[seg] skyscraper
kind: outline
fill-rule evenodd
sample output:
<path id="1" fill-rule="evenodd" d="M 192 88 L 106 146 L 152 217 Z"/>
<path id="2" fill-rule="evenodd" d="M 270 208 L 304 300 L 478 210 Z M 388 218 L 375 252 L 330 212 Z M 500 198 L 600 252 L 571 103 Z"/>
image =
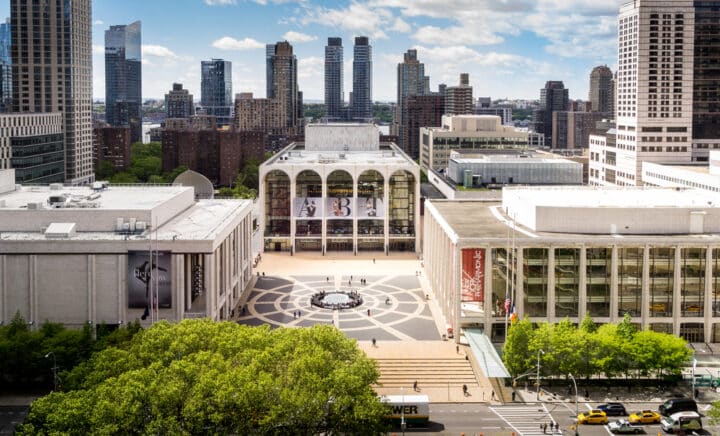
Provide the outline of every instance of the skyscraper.
<path id="1" fill-rule="evenodd" d="M 544 135 L 546 144 L 551 144 L 552 130 L 552 113 L 555 111 L 567 111 L 569 106 L 569 90 L 565 88 L 562 81 L 547 81 L 545 87 L 540 90 L 540 107 L 534 111 L 533 115 L 534 131 Z"/>
<path id="2" fill-rule="evenodd" d="M 355 38 L 353 65 L 353 83 L 352 106 L 352 118 L 356 120 L 367 120 L 372 119 L 373 115 L 372 110 L 372 48 L 369 44 L 368 37 L 361 36 Z"/>
<path id="3" fill-rule="evenodd" d="M 301 128 L 301 124 L 298 116 L 301 112 L 301 107 L 302 103 L 300 98 L 297 81 L 297 60 L 294 54 L 292 45 L 286 41 L 282 41 L 273 45 L 274 49 L 269 65 L 272 73 L 272 87 L 270 90 L 272 98 L 276 100 L 288 134 L 300 133 Z"/>
<path id="4" fill-rule="evenodd" d="M 642 162 L 690 162 L 692 158 L 693 116 L 693 92 L 695 44 L 695 14 L 693 0 L 676 0 L 671 2 L 659 0 L 634 0 L 621 5 L 618 20 L 618 65 L 616 107 L 616 131 L 614 138 L 591 136 L 591 156 L 597 157 L 590 160 L 590 183 L 598 185 L 642 185 Z"/>
<path id="5" fill-rule="evenodd" d="M 42 0 L 11 0 L 12 53 L 13 73 L 13 109 L 17 112 L 63 112 L 64 122 L 66 181 L 73 183 L 88 183 L 94 180 L 92 156 L 92 61 L 91 0 L 68 0 L 53 2 Z"/>
<path id="6" fill-rule="evenodd" d="M 12 67 L 11 44 L 11 28 L 10 19 L 8 18 L 5 23 L 0 23 L 0 112 L 5 112 L 11 110 L 12 100 Z"/>
<path id="7" fill-rule="evenodd" d="M 718 97 L 720 93 L 720 69 L 717 62 L 720 58 L 720 1 L 695 0 L 694 67 L 693 110 L 693 147 L 708 141 L 717 143 L 720 138 L 720 101 Z"/>
<path id="8" fill-rule="evenodd" d="M 420 62 L 417 57 L 417 51 L 414 49 L 410 49 L 403 55 L 403 61 L 397 65 L 397 103 L 393 128 L 393 134 L 398 135 L 398 144 L 404 151 L 412 156 L 412 151 L 417 149 L 417 146 L 411 146 L 407 133 L 408 122 L 407 118 L 408 114 L 406 106 L 408 97 L 415 95 L 424 95 L 426 81 L 425 78 L 424 64 Z M 429 84 L 429 77 L 427 81 Z"/>
<path id="9" fill-rule="evenodd" d="M 142 140 L 142 99 L 141 95 L 142 85 L 141 50 L 141 22 L 137 21 L 128 25 L 115 25 L 105 31 L 105 90 L 106 122 L 114 127 L 125 126 L 130 127 L 130 141 L 134 143 Z"/>
<path id="10" fill-rule="evenodd" d="M 613 110 L 613 72 L 606 66 L 598 66 L 592 69 L 590 76 L 589 96 L 588 99 L 591 104 L 591 110 L 594 112 L 604 112 L 611 113 Z"/>
<path id="11" fill-rule="evenodd" d="M 193 97 L 187 89 L 183 89 L 183 85 L 178 83 L 174 83 L 172 88 L 165 97 L 166 118 L 187 118 L 195 114 L 194 108 Z"/>
<path id="12" fill-rule="evenodd" d="M 338 120 L 343 118 L 343 54 L 342 39 L 337 37 L 332 37 L 328 39 L 328 44 L 325 48 L 325 99 L 326 115 L 329 120 Z"/>
<path id="13" fill-rule="evenodd" d="M 218 126 L 226 126 L 232 124 L 234 120 L 234 112 L 232 86 L 232 66 L 231 62 L 220 59 L 212 59 L 211 61 L 201 61 L 201 105 L 208 115 L 216 116 Z"/>
<path id="14" fill-rule="evenodd" d="M 472 114 L 474 109 L 473 100 L 473 89 L 469 84 L 469 73 L 460 73 L 460 81 L 458 86 L 447 87 L 445 93 L 446 102 L 445 103 L 445 113 L 449 115 L 459 115 Z"/>

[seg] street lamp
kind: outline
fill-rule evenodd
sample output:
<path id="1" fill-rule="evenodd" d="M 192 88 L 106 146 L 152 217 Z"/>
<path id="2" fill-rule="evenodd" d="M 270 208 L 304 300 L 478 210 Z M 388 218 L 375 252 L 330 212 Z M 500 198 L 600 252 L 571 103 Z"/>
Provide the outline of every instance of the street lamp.
<path id="1" fill-rule="evenodd" d="M 401 386 L 401 428 L 403 436 L 405 435 L 406 425 L 404 413 L 404 387 Z"/>
<path id="2" fill-rule="evenodd" d="M 53 375 L 54 389 L 56 392 L 57 388 L 57 381 L 58 383 L 57 372 L 58 368 L 57 366 L 55 353 L 51 351 L 44 356 L 47 360 L 52 354 L 53 360 L 53 365 L 52 369 Z"/>
<path id="3" fill-rule="evenodd" d="M 538 349 L 537 358 L 537 372 L 536 376 L 537 390 L 537 395 L 536 400 L 540 402 L 540 367 L 541 369 L 540 362 L 540 356 L 542 352 L 543 356 L 545 354 L 544 350 L 540 349 Z"/>
<path id="4" fill-rule="evenodd" d="M 578 404 L 578 393 L 576 381 L 574 377 L 570 372 L 568 376 L 572 379 L 575 391 L 575 400 L 576 410 L 575 415 L 577 420 L 579 415 Z M 575 426 L 575 436 L 579 436 L 579 430 L 578 428 L 579 424 L 579 420 L 578 420 Z"/>

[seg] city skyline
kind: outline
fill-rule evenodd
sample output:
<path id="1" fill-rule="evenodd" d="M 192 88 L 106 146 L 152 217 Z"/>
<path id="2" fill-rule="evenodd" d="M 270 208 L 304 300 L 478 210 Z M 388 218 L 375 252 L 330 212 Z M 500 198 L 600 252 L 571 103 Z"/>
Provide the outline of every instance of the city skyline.
<path id="1" fill-rule="evenodd" d="M 394 0 L 381 4 L 375 0 L 335 3 L 310 1 L 192 0 L 179 8 L 165 0 L 158 0 L 149 5 L 136 0 L 124 2 L 93 2 L 93 97 L 101 100 L 105 96 L 103 37 L 109 26 L 143 20 L 143 97 L 161 99 L 174 82 L 182 83 L 198 99 L 200 95 L 200 61 L 211 57 L 227 59 L 233 63 L 233 93 L 250 92 L 262 97 L 265 93 L 264 46 L 287 39 L 294 46 L 298 61 L 298 80 L 306 101 L 324 101 L 324 48 L 328 37 L 340 37 L 349 43 L 356 36 L 368 36 L 373 47 L 373 100 L 394 102 L 396 94 L 396 66 L 408 49 L 417 49 L 431 79 L 431 88 L 436 90 L 439 83 L 455 83 L 460 72 L 469 72 L 476 96 L 536 99 L 538 90 L 548 80 L 562 80 L 570 90 L 572 99 L 587 99 L 588 77 L 593 67 L 606 64 L 614 70 L 617 61 L 616 23 L 620 0 L 584 1 L 575 2 L 511 0 L 503 2 L 455 2 Z M 343 87 L 345 102 L 352 87 L 352 76 L 346 73 Z M 345 72 L 352 71 L 352 57 L 345 56 Z M 9 0 L 0 0 L 0 6 L 9 17 Z"/>

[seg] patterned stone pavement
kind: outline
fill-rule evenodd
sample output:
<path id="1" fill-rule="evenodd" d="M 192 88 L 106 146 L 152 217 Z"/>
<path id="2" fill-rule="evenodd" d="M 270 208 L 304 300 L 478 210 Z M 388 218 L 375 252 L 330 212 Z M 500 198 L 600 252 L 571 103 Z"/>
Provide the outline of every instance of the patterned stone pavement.
<path id="1" fill-rule="evenodd" d="M 282 326 L 295 327 L 308 327 L 317 324 L 332 323 L 348 336 L 361 341 L 369 341 L 374 338 L 380 341 L 419 341 L 440 340 L 440 334 L 430 309 L 427 297 L 423 291 L 418 277 L 410 275 L 373 275 L 353 276 L 341 274 L 333 275 L 294 275 L 259 276 L 244 305 L 245 313 L 240 309 L 236 318 L 238 322 L 254 326 L 267 324 L 274 328 Z M 363 299 L 363 304 L 353 309 L 333 310 L 311 306 L 310 302 L 313 293 L 339 291 L 346 292 L 357 291 Z"/>

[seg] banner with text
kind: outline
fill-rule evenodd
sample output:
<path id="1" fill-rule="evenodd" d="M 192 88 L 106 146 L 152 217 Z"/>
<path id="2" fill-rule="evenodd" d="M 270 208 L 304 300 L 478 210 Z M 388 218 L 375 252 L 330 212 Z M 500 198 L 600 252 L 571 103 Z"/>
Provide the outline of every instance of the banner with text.
<path id="1" fill-rule="evenodd" d="M 461 301 L 469 301 L 484 302 L 485 256 L 485 249 L 462 249 L 462 262 Z"/>
<path id="2" fill-rule="evenodd" d="M 128 274 L 127 278 L 128 288 L 128 308 L 145 308 L 149 310 L 151 306 L 151 292 L 156 295 L 154 307 L 170 308 L 172 299 L 171 288 L 171 252 L 163 251 L 153 253 L 152 263 L 149 259 L 149 251 L 129 251 L 128 256 Z M 155 290 L 157 284 L 157 294 Z"/>
<path id="3" fill-rule="evenodd" d="M 298 218 L 313 219 L 322 219 L 323 215 L 322 209 L 323 205 L 322 198 L 300 197 L 296 197 L 294 200 L 294 216 Z"/>
<path id="4" fill-rule="evenodd" d="M 352 218 L 354 206 L 352 197 L 335 197 L 335 198 L 326 198 L 326 217 L 333 219 Z"/>
<path id="5" fill-rule="evenodd" d="M 356 213 L 357 217 L 362 219 L 365 218 L 375 219 L 378 218 L 384 218 L 385 211 L 383 202 L 381 198 L 368 197 L 366 198 L 358 197 L 356 205 Z"/>

